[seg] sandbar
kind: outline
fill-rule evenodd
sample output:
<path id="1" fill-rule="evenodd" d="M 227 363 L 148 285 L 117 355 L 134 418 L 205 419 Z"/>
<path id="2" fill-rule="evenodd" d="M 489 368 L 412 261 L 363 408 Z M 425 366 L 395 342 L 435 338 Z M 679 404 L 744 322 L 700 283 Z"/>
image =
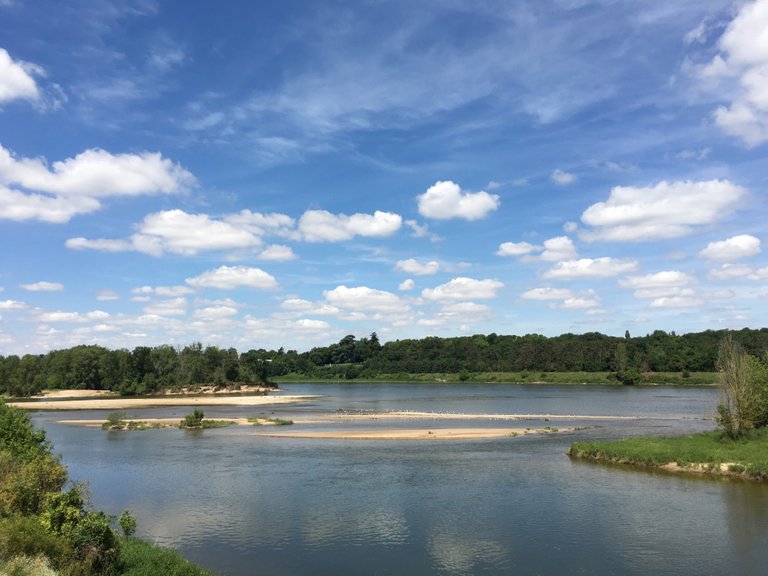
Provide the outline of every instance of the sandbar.
<path id="1" fill-rule="evenodd" d="M 137 423 L 141 422 L 149 424 L 157 424 L 163 426 L 177 426 L 182 419 L 178 417 L 170 418 L 127 418 L 122 421 L 126 423 Z M 101 428 L 105 421 L 104 419 L 65 419 L 55 421 L 59 424 L 74 425 L 88 427 Z M 252 426 L 255 424 L 247 418 L 211 418 L 210 420 L 224 421 L 233 423 L 235 425 L 245 425 Z M 266 418 L 258 418 L 258 425 L 271 426 L 277 425 L 276 423 Z"/>
<path id="2" fill-rule="evenodd" d="M 484 414 L 460 413 L 447 413 L 416 411 L 395 411 L 393 412 L 352 412 L 332 415 L 331 419 L 344 420 L 354 420 L 403 419 L 469 420 L 474 419 L 491 420 L 561 419 L 574 420 L 635 420 L 640 417 L 634 416 L 571 415 L 553 414 L 500 414 L 488 413 Z"/>
<path id="3" fill-rule="evenodd" d="M 485 439 L 504 437 L 514 437 L 520 435 L 545 434 L 572 431 L 572 428 L 550 429 L 497 428 L 441 428 L 439 429 L 408 429 L 386 430 L 356 430 L 334 431 L 258 433 L 247 434 L 247 436 L 278 438 L 325 439 L 358 440 L 452 440 Z"/>
<path id="4" fill-rule="evenodd" d="M 311 400 L 319 397 L 314 395 L 286 395 L 276 396 L 254 395 L 236 395 L 226 396 L 207 395 L 203 396 L 133 397 L 107 398 L 18 402 L 8 402 L 9 406 L 30 410 L 118 410 L 142 408 L 173 406 L 258 406 L 281 405 Z"/>

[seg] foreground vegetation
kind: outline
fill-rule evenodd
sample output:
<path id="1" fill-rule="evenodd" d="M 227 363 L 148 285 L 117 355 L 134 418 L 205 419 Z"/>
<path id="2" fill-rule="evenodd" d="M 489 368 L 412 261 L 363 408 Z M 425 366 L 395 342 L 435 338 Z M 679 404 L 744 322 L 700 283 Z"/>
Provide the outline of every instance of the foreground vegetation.
<path id="1" fill-rule="evenodd" d="M 721 431 L 715 431 L 686 436 L 662 437 L 640 437 L 611 441 L 574 443 L 570 448 L 569 455 L 578 458 L 656 468 L 675 463 L 683 470 L 744 476 L 753 479 L 768 480 L 768 429 L 754 429 L 744 433 L 740 438 L 733 440 Z"/>
<path id="2" fill-rule="evenodd" d="M 195 565 L 173 550 L 159 548 L 141 540 L 133 538 L 124 538 L 122 542 L 121 551 L 120 576 L 216 576 L 211 572 L 207 571 Z"/>
<path id="3" fill-rule="evenodd" d="M 334 379 L 373 381 L 382 380 L 433 381 L 438 377 L 450 381 L 573 382 L 575 373 L 578 382 L 602 383 L 612 381 L 627 384 L 660 383 L 695 383 L 694 374 L 715 372 L 719 343 L 725 331 L 709 331 L 681 335 L 658 330 L 642 337 L 613 337 L 594 332 L 547 337 L 535 334 L 521 336 L 493 334 L 451 338 L 432 337 L 392 341 L 382 344 L 375 333 L 363 338 L 347 335 L 336 343 L 301 353 L 294 350 L 250 350 L 241 354 L 233 348 L 223 349 L 198 343 L 180 348 L 164 346 L 111 350 L 98 346 L 79 346 L 42 355 L 0 356 L 0 395 L 29 396 L 46 389 L 105 389 L 127 395 L 156 393 L 170 389 L 187 389 L 210 384 L 221 387 L 236 387 L 243 384 L 265 384 L 275 379 L 325 380 Z M 732 334 L 750 355 L 759 355 L 768 348 L 768 329 L 754 330 L 745 329 Z"/>
<path id="4" fill-rule="evenodd" d="M 44 431 L 33 428 L 27 413 L 7 406 L 0 399 L 0 570 L 2 574 L 53 576 L 125 575 L 146 576 L 158 574 L 197 575 L 210 574 L 195 567 L 176 554 L 130 538 L 136 527 L 136 519 L 126 511 L 117 519 L 92 508 L 87 502 L 87 489 L 82 485 L 69 483 L 66 470 L 59 458 L 53 455 Z M 125 535 L 121 538 L 113 526 L 116 520 Z"/>

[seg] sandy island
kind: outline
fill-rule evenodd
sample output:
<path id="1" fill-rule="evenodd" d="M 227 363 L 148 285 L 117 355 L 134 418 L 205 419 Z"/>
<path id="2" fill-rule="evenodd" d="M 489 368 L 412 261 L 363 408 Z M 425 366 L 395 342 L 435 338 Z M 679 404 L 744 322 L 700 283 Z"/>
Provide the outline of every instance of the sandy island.
<path id="1" fill-rule="evenodd" d="M 456 420 L 590 420 L 637 420 L 638 416 L 611 416 L 587 415 L 529 414 L 500 414 L 488 413 L 484 414 L 468 413 L 447 413 L 416 411 L 395 411 L 393 412 L 357 412 L 337 413 L 326 417 L 313 419 L 302 419 L 301 423 L 313 423 L 326 422 L 330 420 L 376 420 L 399 419 Z"/>
<path id="2" fill-rule="evenodd" d="M 158 425 L 161 427 L 177 427 L 182 418 L 178 417 L 170 418 L 128 418 L 121 420 L 126 423 L 144 423 L 152 425 Z M 101 428 L 105 421 L 104 419 L 67 419 L 55 421 L 62 424 L 82 426 L 86 427 Z M 211 420 L 230 422 L 234 425 L 254 426 L 253 422 L 246 418 L 211 418 Z M 269 426 L 273 426 L 277 425 L 275 422 L 266 418 L 258 418 L 258 425 Z"/>
<path id="3" fill-rule="evenodd" d="M 293 433 L 261 433 L 245 434 L 249 436 L 277 438 L 328 439 L 355 440 L 454 440 L 485 439 L 523 435 L 543 434 L 572 431 L 572 428 L 550 429 L 494 428 L 443 428 L 439 429 L 409 429 L 387 430 L 364 430 L 301 432 Z"/>
<path id="4" fill-rule="evenodd" d="M 232 395 L 226 396 L 220 395 L 186 396 L 177 396 L 149 397 L 118 397 L 78 399 L 20 402 L 8 402 L 9 406 L 30 410 L 120 410 L 141 408 L 175 406 L 264 406 L 289 404 L 314 399 L 318 397 L 310 395 L 298 396 L 284 395 L 280 396 L 250 395 Z"/>

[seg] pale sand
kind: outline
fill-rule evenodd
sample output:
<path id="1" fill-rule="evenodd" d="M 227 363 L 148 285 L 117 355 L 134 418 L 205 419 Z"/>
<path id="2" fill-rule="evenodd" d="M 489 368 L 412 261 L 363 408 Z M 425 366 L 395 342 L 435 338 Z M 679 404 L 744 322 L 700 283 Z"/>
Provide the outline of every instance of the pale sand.
<path id="1" fill-rule="evenodd" d="M 216 396 L 182 396 L 143 398 L 124 397 L 120 398 L 108 398 L 73 400 L 22 402 L 9 402 L 9 406 L 31 410 L 118 410 L 142 408 L 173 406 L 263 406 L 289 404 L 314 399 L 318 397 L 309 395 L 301 396 Z"/>
<path id="2" fill-rule="evenodd" d="M 479 414 L 426 412 L 414 411 L 397 411 L 399 412 L 355 413 L 335 414 L 330 417 L 337 420 L 386 419 L 420 419 L 453 420 L 479 419 L 486 420 L 513 420 L 538 419 L 598 420 L 636 420 L 638 416 L 615 416 L 581 415 L 535 414 Z"/>
<path id="3" fill-rule="evenodd" d="M 519 435 L 543 434 L 573 431 L 569 428 L 562 428 L 558 430 L 511 428 L 445 428 L 441 429 L 362 430 L 336 431 L 323 432 L 273 433 L 259 433 L 247 434 L 247 436 L 278 438 L 325 439 L 359 440 L 451 440 L 484 439 L 504 437 L 513 437 Z"/>

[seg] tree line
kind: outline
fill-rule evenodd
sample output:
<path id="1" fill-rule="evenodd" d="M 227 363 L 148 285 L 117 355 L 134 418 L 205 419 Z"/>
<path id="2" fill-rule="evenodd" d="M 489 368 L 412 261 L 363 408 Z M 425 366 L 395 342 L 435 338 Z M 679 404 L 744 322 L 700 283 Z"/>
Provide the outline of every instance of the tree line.
<path id="1" fill-rule="evenodd" d="M 627 332 L 622 338 L 594 332 L 546 337 L 535 333 L 521 336 L 489 334 L 447 338 L 431 337 L 380 342 L 376 333 L 360 338 L 349 334 L 336 343 L 307 351 L 254 349 L 244 352 L 196 343 L 183 347 L 161 346 L 111 350 L 95 345 L 84 345 L 40 355 L 0 356 L 0 394 L 15 396 L 32 395 L 44 389 L 105 389 L 127 394 L 149 394 L 168 389 L 211 384 L 218 386 L 266 383 L 272 378 L 290 374 L 308 378 L 375 378 L 381 375 L 477 372 L 565 371 L 616 372 L 622 380 L 631 383 L 635 374 L 642 372 L 712 372 L 716 370 L 719 343 L 725 334 L 724 330 L 682 334 L 658 330 L 645 336 L 633 337 Z M 760 358 L 768 348 L 768 328 L 746 329 L 731 333 L 747 353 Z"/>

